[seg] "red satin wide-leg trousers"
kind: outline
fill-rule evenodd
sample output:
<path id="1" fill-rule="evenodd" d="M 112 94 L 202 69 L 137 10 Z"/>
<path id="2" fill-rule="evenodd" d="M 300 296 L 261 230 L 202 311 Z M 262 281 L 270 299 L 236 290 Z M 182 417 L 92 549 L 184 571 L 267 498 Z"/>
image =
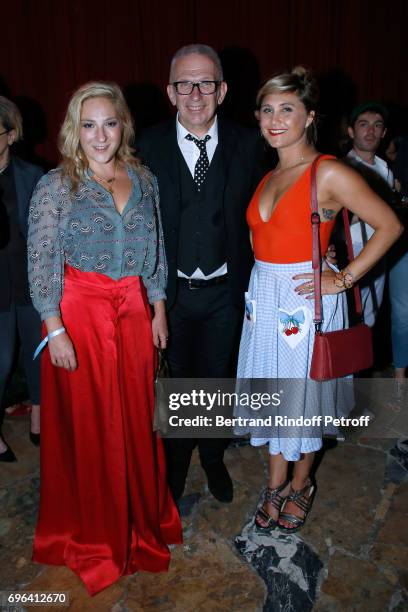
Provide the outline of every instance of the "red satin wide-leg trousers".
<path id="1" fill-rule="evenodd" d="M 78 362 L 78 369 L 72 373 L 51 364 L 48 349 L 42 354 L 41 391 L 41 475 L 39 516 L 34 541 L 33 560 L 39 563 L 68 566 L 80 577 L 92 595 L 113 583 L 122 575 L 142 570 L 155 572 L 168 570 L 170 555 L 167 544 L 182 542 L 180 520 L 166 482 L 165 463 L 162 442 L 152 430 L 153 404 L 154 349 L 152 339 L 150 309 L 140 277 L 129 277 L 115 281 L 99 273 L 85 273 L 66 266 L 61 311 L 64 325 L 74 345 Z"/>

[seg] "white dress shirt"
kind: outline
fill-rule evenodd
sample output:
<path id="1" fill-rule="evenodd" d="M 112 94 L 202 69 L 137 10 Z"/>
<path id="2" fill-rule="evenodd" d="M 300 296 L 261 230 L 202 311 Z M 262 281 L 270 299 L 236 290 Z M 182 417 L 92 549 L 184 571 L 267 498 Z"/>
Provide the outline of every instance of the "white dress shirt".
<path id="1" fill-rule="evenodd" d="M 180 150 L 192 176 L 194 177 L 194 169 L 200 155 L 200 150 L 194 142 L 186 139 L 186 136 L 190 133 L 180 122 L 177 114 L 176 128 L 177 130 L 177 140 Z M 208 131 L 201 139 L 202 139 L 208 134 L 211 138 L 207 141 L 206 148 L 210 165 L 218 143 L 218 129 L 217 116 L 215 119 Z M 189 278 L 204 280 L 209 280 L 216 277 L 221 276 L 227 273 L 227 263 L 225 262 L 221 267 L 210 274 L 206 276 L 198 266 L 190 277 L 189 277 L 179 270 L 177 271 L 178 277 L 185 278 Z M 197 138 L 194 134 L 190 134 L 194 137 Z"/>
<path id="2" fill-rule="evenodd" d="M 192 176 L 194 177 L 194 169 L 200 155 L 200 150 L 194 142 L 186 139 L 186 136 L 191 133 L 179 122 L 179 119 L 177 115 L 176 129 L 177 127 L 177 139 L 178 145 L 189 169 Z M 218 133 L 217 116 L 212 125 L 206 134 L 198 140 L 202 140 L 206 135 L 210 135 L 210 141 L 209 139 L 206 145 L 208 158 L 210 165 L 218 143 Z M 195 138 L 198 138 L 194 134 L 190 134 Z"/>

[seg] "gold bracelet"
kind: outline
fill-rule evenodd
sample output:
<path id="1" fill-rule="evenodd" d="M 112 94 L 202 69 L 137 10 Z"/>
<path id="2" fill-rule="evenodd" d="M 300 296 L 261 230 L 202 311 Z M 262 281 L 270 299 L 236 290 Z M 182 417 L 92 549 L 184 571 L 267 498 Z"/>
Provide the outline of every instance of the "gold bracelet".
<path id="1" fill-rule="evenodd" d="M 354 281 L 353 277 L 351 273 L 344 270 L 341 270 L 341 271 L 335 274 L 335 276 L 334 283 L 336 287 L 343 289 L 349 289 L 353 286 L 354 282 Z"/>

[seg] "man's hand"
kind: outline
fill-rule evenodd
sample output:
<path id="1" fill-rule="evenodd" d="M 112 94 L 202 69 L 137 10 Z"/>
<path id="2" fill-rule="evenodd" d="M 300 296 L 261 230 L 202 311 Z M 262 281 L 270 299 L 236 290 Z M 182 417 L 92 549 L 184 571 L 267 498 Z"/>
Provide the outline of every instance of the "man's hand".
<path id="1" fill-rule="evenodd" d="M 333 244 L 330 244 L 327 251 L 325 255 L 325 261 L 323 261 L 323 265 L 322 270 L 326 270 L 330 267 L 326 265 L 328 263 L 335 266 L 337 265 L 337 255 L 335 247 Z"/>

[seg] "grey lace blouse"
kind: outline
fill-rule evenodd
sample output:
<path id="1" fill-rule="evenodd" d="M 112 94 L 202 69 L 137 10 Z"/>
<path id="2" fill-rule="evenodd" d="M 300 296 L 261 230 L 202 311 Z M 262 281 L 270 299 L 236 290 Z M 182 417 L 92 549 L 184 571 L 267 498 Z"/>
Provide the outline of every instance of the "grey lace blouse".
<path id="1" fill-rule="evenodd" d="M 74 193 L 70 193 L 70 183 L 62 179 L 62 171 L 58 168 L 51 171 L 39 181 L 31 199 L 29 213 L 28 250 L 28 270 L 31 298 L 42 319 L 61 314 L 59 306 L 63 291 L 64 263 L 85 272 L 98 272 L 116 280 L 128 276 L 140 276 L 146 288 L 148 300 L 152 303 L 165 298 L 165 289 L 167 281 L 167 269 L 159 207 L 158 187 L 155 177 L 145 168 L 139 171 L 129 166 L 127 170 L 132 183 L 131 193 L 122 215 L 116 210 L 112 195 L 89 176 Z"/>

